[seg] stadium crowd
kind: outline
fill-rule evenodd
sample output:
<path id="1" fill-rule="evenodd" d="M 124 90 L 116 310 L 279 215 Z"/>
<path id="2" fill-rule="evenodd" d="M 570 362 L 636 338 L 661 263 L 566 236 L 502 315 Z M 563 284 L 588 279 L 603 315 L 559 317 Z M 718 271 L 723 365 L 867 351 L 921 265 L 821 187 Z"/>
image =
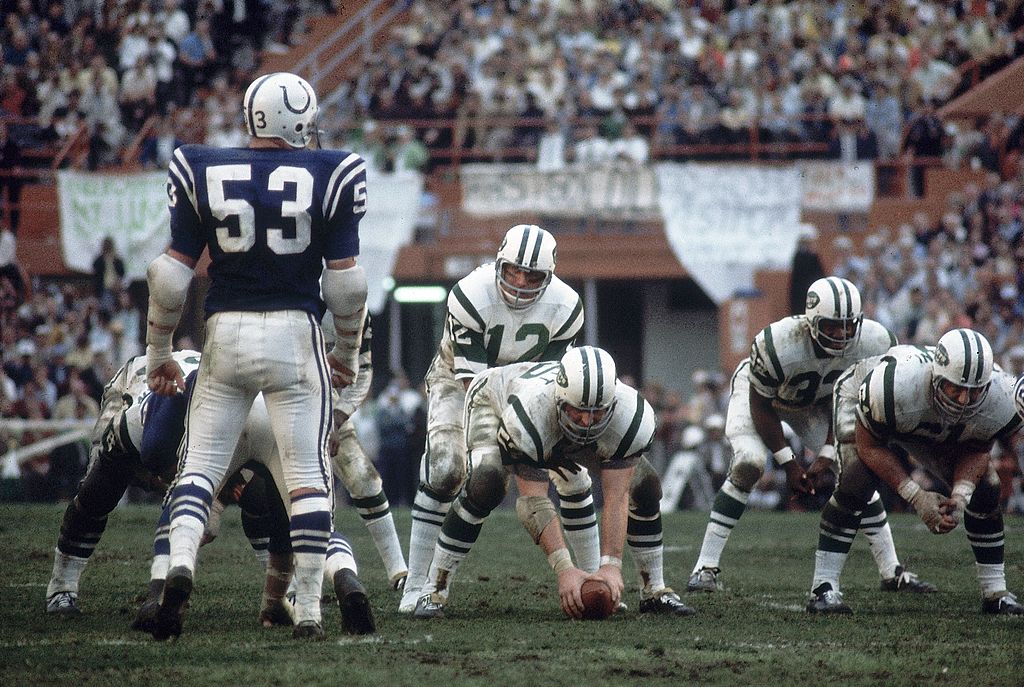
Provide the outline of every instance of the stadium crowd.
<path id="1" fill-rule="evenodd" d="M 809 1 L 604 2 L 415 0 L 379 52 L 349 70 L 337 101 L 326 104 L 321 124 L 330 143 L 357 150 L 380 169 L 422 168 L 454 146 L 473 149 L 482 160 L 535 159 L 556 167 L 570 159 L 593 162 L 619 155 L 644 162 L 655 153 L 692 159 L 704 149 L 679 147 L 749 141 L 817 145 L 787 154 L 892 159 L 906 151 L 990 170 L 985 182 L 952 194 L 938 223 L 921 214 L 900 227 L 871 227 L 864 236 L 842 235 L 820 250 L 832 271 L 859 285 L 868 315 L 894 330 L 903 343 L 932 343 L 949 327 L 970 326 L 987 335 L 1003 368 L 1024 373 L 1024 227 L 1022 223 L 1024 120 L 996 114 L 978 123 L 941 123 L 934 108 L 964 89 L 974 66 L 991 71 L 1021 53 L 1022 3 L 929 0 L 818 3 Z M 176 144 L 198 140 L 219 145 L 239 145 L 239 93 L 257 68 L 261 50 L 280 51 L 300 40 L 309 16 L 337 10 L 330 3 L 186 0 L 75 3 L 3 2 L 0 32 L 0 139 L 5 170 L 27 163 L 26 153 L 74 134 L 83 124 L 90 133 L 90 166 L 129 162 L 162 169 Z M 11 226 L 0 241 L 1 413 L 22 418 L 88 417 L 105 382 L 124 360 L 141 351 L 142 314 L 110 255 L 99 250 L 94 281 L 43 282 L 19 269 L 13 254 L 18 216 L 8 208 Z M 728 370 L 694 374 L 695 396 L 683 399 L 680 380 L 644 380 L 644 390 L 662 419 L 657 448 L 662 470 L 683 447 L 687 428 L 711 433 L 724 412 Z M 369 432 L 378 427 L 381 447 L 401 446 L 414 465 L 418 459 L 415 392 L 403 390 L 398 414 L 387 390 L 360 413 Z M 29 461 L 23 479 L 25 495 L 66 499 L 77 479 L 52 466 L 76 465 L 71 459 Z M 1018 444 L 1003 454 L 1007 507 L 1022 511 Z M 127 144 L 151 116 L 159 119 L 135 161 L 123 160 Z M 18 203 L 13 178 L 0 175 L 10 202 Z M 400 505 L 412 494 L 399 488 L 391 502 Z M 785 489 L 778 479 L 766 491 Z"/>

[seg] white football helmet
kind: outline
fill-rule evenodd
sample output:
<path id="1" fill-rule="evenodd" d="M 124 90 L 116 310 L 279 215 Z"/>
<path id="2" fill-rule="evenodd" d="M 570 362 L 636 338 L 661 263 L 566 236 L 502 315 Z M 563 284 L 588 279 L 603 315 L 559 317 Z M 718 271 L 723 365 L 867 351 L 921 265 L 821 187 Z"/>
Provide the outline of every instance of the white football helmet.
<path id="1" fill-rule="evenodd" d="M 854 284 L 845 279 L 837 277 L 827 277 L 815 281 L 809 288 L 806 296 L 805 317 L 809 324 L 811 336 L 824 351 L 833 356 L 842 356 L 847 349 L 859 339 L 863 313 L 861 297 L 858 289 Z"/>
<path id="2" fill-rule="evenodd" d="M 511 309 L 522 309 L 531 305 L 541 297 L 552 278 L 556 260 L 556 241 L 550 233 L 535 225 L 520 224 L 513 227 L 507 232 L 498 250 L 495 265 L 495 272 L 498 291 Z M 537 284 L 512 284 L 505 275 L 504 267 L 509 265 L 531 273 L 538 273 Z"/>
<path id="3" fill-rule="evenodd" d="M 1024 376 L 1020 377 L 1014 385 L 1014 390 L 1013 392 L 1016 411 L 1019 416 L 1024 420 Z"/>
<path id="4" fill-rule="evenodd" d="M 955 422 L 971 416 L 978 410 L 988 394 L 993 370 L 993 354 L 990 344 L 982 334 L 971 329 L 959 328 L 946 333 L 938 340 L 932 363 L 932 379 L 933 395 L 938 410 L 947 420 Z M 958 393 L 954 397 L 941 388 L 944 382 L 952 384 Z"/>
<path id="5" fill-rule="evenodd" d="M 250 84 L 243 99 L 243 115 L 248 133 L 255 138 L 278 138 L 295 148 L 304 148 L 316 131 L 316 122 L 319 111 L 317 97 L 311 85 L 301 77 L 287 72 L 279 72 L 260 76 Z"/>
<path id="6" fill-rule="evenodd" d="M 560 367 L 555 386 L 555 395 L 559 425 L 566 437 L 578 444 L 586 444 L 597 440 L 611 422 L 616 396 L 616 368 L 613 358 L 605 350 L 592 346 L 584 346 L 568 350 L 560 360 Z M 579 422 L 569 414 L 569 408 L 591 414 L 589 425 Z"/>

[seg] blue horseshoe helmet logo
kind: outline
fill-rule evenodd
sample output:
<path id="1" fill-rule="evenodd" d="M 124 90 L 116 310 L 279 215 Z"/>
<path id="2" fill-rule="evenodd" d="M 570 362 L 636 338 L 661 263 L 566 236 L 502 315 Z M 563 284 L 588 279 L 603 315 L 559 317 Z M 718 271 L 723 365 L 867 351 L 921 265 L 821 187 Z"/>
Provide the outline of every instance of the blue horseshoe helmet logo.
<path id="1" fill-rule="evenodd" d="M 308 110 L 312 102 L 312 95 L 306 90 L 305 85 L 300 82 L 299 85 L 306 94 L 307 96 L 307 101 L 305 105 L 303 105 L 301 109 L 294 108 L 290 103 L 288 98 L 287 87 L 284 85 L 279 85 L 279 87 L 282 91 L 283 101 L 286 108 L 291 112 L 295 114 L 302 114 Z"/>

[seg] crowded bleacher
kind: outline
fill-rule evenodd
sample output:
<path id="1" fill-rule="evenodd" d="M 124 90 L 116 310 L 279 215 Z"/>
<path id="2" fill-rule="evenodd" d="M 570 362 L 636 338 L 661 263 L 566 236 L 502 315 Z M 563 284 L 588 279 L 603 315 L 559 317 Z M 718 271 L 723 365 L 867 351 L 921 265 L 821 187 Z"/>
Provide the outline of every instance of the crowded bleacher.
<path id="1" fill-rule="evenodd" d="M 914 171 L 914 162 L 988 171 L 982 180 L 950 193 L 940 219 L 920 213 L 894 225 L 823 235 L 815 247 L 832 273 L 854 281 L 863 294 L 867 315 L 892 329 L 903 343 L 931 344 L 950 327 L 973 327 L 987 336 L 1001 365 L 1016 376 L 1024 373 L 1024 118 L 1003 111 L 959 120 L 940 117 L 941 107 L 1023 53 L 1024 3 L 928 0 L 819 3 L 808 0 L 752 0 L 581 2 L 510 0 L 503 2 L 414 0 L 371 56 L 348 63 L 342 84 L 326 100 L 320 122 L 324 144 L 356 150 L 379 170 L 430 169 L 460 161 L 526 161 L 547 168 L 612 161 L 832 158 L 846 161 L 873 160 Z M 74 166 L 91 170 L 164 169 L 175 147 L 192 141 L 227 147 L 245 145 L 238 102 L 265 55 L 282 55 L 303 44 L 308 26 L 339 11 L 328 1 L 191 0 L 76 2 L 17 0 L 2 3 L 0 82 L 0 271 L 0 412 L 4 417 L 69 419 L 93 415 L 103 386 L 123 360 L 140 352 L 144 326 L 139 297 L 129 287 L 112 246 L 96 246 L 94 272 L 86 278 L 41 279 L 19 267 L 14 248 L 21 216 L 20 190 L 35 170 Z M 692 401 L 680 397 L 681 380 L 640 380 L 663 420 L 659 437 L 662 466 L 683 446 L 683 432 L 725 412 L 719 394 L 726 370 L 704 376 Z M 69 498 L 85 464 L 77 453 L 26 462 L 21 476 L 25 498 Z M 1024 512 L 1017 455 L 1007 446 L 1004 497 L 1010 507 Z M 922 176 L 910 173 L 906 194 L 923 194 Z M 6 447 L 24 444 L 27 437 L 7 431 Z"/>

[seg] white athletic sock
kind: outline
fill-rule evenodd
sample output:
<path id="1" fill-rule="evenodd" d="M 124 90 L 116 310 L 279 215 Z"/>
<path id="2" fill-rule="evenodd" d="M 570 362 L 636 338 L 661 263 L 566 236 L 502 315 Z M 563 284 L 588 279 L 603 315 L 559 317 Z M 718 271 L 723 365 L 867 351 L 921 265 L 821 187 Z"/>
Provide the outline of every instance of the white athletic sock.
<path id="1" fill-rule="evenodd" d="M 335 532 L 331 536 L 328 546 L 324 569 L 324 580 L 327 585 L 333 585 L 334 575 L 342 569 L 348 569 L 358 574 L 358 569 L 350 543 L 345 539 Z"/>
<path id="2" fill-rule="evenodd" d="M 692 572 L 696 572 L 702 568 L 719 568 L 719 562 L 732 530 L 742 515 L 750 496 L 749 492 L 744 492 L 740 490 L 727 480 L 723 485 L 716 497 L 706 530 L 698 560 Z"/>
<path id="3" fill-rule="evenodd" d="M 169 535 L 171 568 L 183 566 L 194 573 L 200 544 L 209 516 L 209 511 L 213 498 L 211 481 L 204 475 L 194 473 L 183 475 L 174 486 L 170 503 L 170 518 Z"/>
<path id="4" fill-rule="evenodd" d="M 166 579 L 168 571 L 170 567 L 170 556 L 167 554 L 154 555 L 151 565 L 150 580 L 162 579 Z"/>
<path id="5" fill-rule="evenodd" d="M 429 593 L 438 593 L 446 600 L 450 592 L 451 583 L 460 564 L 466 558 L 466 554 L 452 551 L 436 546 L 426 580 L 420 590 L 420 596 Z"/>
<path id="6" fill-rule="evenodd" d="M 46 595 L 48 599 L 55 594 L 64 591 L 78 593 L 80 577 L 89 559 L 63 554 L 59 549 L 55 548 L 55 552 L 52 573 L 47 589 Z"/>
<path id="7" fill-rule="evenodd" d="M 441 502 L 429 496 L 421 489 L 416 494 L 412 511 L 412 522 L 410 534 L 408 567 L 409 573 L 406 584 L 406 593 L 417 591 L 424 583 L 434 554 L 434 550 L 445 516 L 451 507 L 451 502 Z"/>
<path id="8" fill-rule="evenodd" d="M 834 591 L 840 591 L 839 580 L 848 555 L 844 553 L 816 550 L 815 557 L 815 568 L 811 587 L 812 591 L 823 583 L 829 583 Z"/>
<path id="9" fill-rule="evenodd" d="M 1007 589 L 1005 574 L 1005 563 L 993 564 L 988 564 L 976 563 L 976 570 L 983 597 L 990 597 L 997 592 L 1003 591 Z"/>
<path id="10" fill-rule="evenodd" d="M 876 491 L 868 506 L 864 511 L 860 524 L 860 529 L 867 538 L 871 552 L 882 580 L 894 578 L 896 569 L 899 565 L 891 530 L 884 509 L 878 515 L 870 515 L 871 512 L 877 510 L 875 502 L 881 500 Z M 880 528 L 876 525 L 880 522 L 885 522 Z"/>
<path id="11" fill-rule="evenodd" d="M 652 596 L 666 587 L 664 579 L 663 558 L 663 545 L 654 547 L 648 547 L 630 546 L 629 548 L 640 577 L 642 589 L 641 596 L 645 598 Z"/>
<path id="12" fill-rule="evenodd" d="M 290 524 L 292 549 L 295 563 L 294 577 L 296 624 L 309 620 L 321 622 L 320 602 L 327 546 L 331 535 L 331 518 L 330 501 L 325 493 L 310 493 L 292 498 Z"/>
<path id="13" fill-rule="evenodd" d="M 588 489 L 584 494 L 560 496 L 559 514 L 565 539 L 573 551 L 577 568 L 589 573 L 596 572 L 599 567 L 600 555 L 600 540 L 597 517 L 593 502 L 592 492 Z"/>
<path id="14" fill-rule="evenodd" d="M 365 521 L 366 527 L 372 538 L 379 554 L 384 564 L 390 581 L 408 570 L 397 534 L 392 514 L 388 512 L 383 517 Z"/>

